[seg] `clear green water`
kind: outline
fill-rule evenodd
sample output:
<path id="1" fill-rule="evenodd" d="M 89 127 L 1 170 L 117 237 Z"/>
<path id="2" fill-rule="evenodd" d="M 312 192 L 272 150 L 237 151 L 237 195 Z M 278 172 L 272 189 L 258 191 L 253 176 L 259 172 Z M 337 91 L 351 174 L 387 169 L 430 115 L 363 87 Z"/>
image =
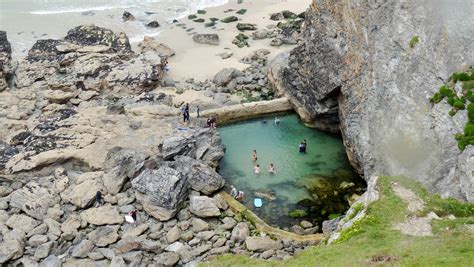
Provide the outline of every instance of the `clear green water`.
<path id="1" fill-rule="evenodd" d="M 304 199 L 314 199 L 315 197 L 308 189 L 308 177 L 323 176 L 331 183 L 339 185 L 342 181 L 340 177 L 334 177 L 334 172 L 341 169 L 350 173 L 350 180 L 356 178 L 348 162 L 344 147 L 340 138 L 305 126 L 295 113 L 278 117 L 282 121 L 278 126 L 274 122 L 274 116 L 236 123 L 220 127 L 219 131 L 223 142 L 226 146 L 226 153 L 220 164 L 220 173 L 227 181 L 226 188 L 229 193 L 231 184 L 245 193 L 244 204 L 269 223 L 283 227 L 290 226 L 302 219 L 294 219 L 288 216 L 288 212 L 296 208 L 305 209 L 296 203 Z M 253 203 L 256 191 L 263 190 L 272 190 L 276 199 L 271 201 L 263 198 L 263 206 L 259 208 L 254 207 Z M 303 139 L 307 139 L 307 154 L 300 153 L 298 149 L 299 144 Z M 305 219 L 321 220 L 321 214 L 313 210 Z M 276 174 L 269 174 L 268 167 L 271 162 L 275 165 Z M 258 163 L 261 167 L 261 174 L 255 174 L 253 168 Z M 258 159 L 255 163 L 252 159 L 253 149 L 257 150 Z M 262 123 L 265 119 L 268 123 Z"/>

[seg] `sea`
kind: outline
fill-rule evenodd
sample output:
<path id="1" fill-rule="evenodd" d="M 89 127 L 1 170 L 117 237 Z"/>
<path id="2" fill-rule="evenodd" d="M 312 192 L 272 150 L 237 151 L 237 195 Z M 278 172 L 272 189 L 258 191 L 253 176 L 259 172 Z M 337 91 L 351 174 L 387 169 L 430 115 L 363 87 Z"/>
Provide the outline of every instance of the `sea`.
<path id="1" fill-rule="evenodd" d="M 227 4 L 228 0 L 0 0 L 0 30 L 6 31 L 11 44 L 13 57 L 18 59 L 26 55 L 28 51 L 38 39 L 58 39 L 64 37 L 69 29 L 82 24 L 93 24 L 120 32 L 125 32 L 133 46 L 143 40 L 144 36 L 158 36 L 174 19 L 178 20 L 201 9 Z M 134 15 L 137 20 L 123 22 L 122 17 L 123 11 L 128 11 Z M 150 28 L 145 25 L 154 20 L 158 21 L 161 26 L 157 28 Z"/>

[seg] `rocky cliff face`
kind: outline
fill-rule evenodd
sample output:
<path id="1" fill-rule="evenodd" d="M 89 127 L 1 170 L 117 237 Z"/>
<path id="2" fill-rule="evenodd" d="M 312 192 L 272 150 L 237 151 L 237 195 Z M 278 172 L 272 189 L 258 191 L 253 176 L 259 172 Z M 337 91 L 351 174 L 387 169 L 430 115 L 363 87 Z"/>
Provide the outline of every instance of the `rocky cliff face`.
<path id="1" fill-rule="evenodd" d="M 304 43 L 292 51 L 285 66 L 278 71 L 281 78 L 274 83 L 288 95 L 305 121 L 316 121 L 330 128 L 339 125 L 348 154 L 353 166 L 367 177 L 373 174 L 404 175 L 416 178 L 431 190 L 447 196 L 474 201 L 474 146 L 469 146 L 461 153 L 454 138 L 455 133 L 461 132 L 467 119 L 465 110 L 450 118 L 448 104 L 430 105 L 429 98 L 454 72 L 473 64 L 474 60 L 474 28 L 473 5 L 471 1 L 456 1 L 455 6 L 449 1 L 370 1 L 314 0 L 307 13 L 304 29 Z M 410 46 L 410 41 L 417 36 L 419 41 Z"/>

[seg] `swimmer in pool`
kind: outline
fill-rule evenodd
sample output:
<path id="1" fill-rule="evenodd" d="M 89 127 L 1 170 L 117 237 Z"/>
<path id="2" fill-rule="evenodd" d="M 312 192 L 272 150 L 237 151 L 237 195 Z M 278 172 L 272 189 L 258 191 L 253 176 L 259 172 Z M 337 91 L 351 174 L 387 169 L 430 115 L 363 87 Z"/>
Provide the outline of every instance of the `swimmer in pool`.
<path id="1" fill-rule="evenodd" d="M 259 174 L 261 170 L 260 167 L 260 166 L 258 163 L 254 168 L 254 172 L 255 174 Z"/>
<path id="2" fill-rule="evenodd" d="M 253 150 L 252 160 L 255 161 L 257 161 L 257 154 L 256 150 Z"/>
<path id="3" fill-rule="evenodd" d="M 268 172 L 271 174 L 275 174 L 276 172 L 273 164 L 271 163 L 269 166 Z"/>

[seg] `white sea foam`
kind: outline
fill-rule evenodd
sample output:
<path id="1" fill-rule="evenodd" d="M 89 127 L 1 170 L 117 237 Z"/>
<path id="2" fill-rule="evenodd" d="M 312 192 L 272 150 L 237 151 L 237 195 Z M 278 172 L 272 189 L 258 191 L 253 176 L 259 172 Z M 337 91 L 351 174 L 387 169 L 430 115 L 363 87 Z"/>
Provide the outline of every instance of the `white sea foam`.
<path id="1" fill-rule="evenodd" d="M 49 10 L 43 10 L 31 11 L 30 14 L 39 15 L 51 15 L 55 14 L 72 13 L 81 13 L 89 11 L 102 11 L 116 9 L 124 9 L 134 7 L 130 5 L 123 5 L 121 6 L 99 6 L 91 7 L 71 8 L 67 9 Z"/>

